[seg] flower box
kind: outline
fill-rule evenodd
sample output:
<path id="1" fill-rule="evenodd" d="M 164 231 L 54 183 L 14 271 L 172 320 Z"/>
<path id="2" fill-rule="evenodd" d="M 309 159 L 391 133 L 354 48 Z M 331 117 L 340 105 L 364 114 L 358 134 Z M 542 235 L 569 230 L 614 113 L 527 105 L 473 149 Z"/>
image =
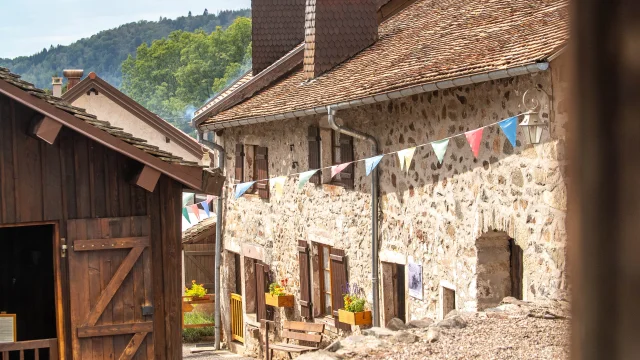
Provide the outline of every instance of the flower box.
<path id="1" fill-rule="evenodd" d="M 288 308 L 294 306 L 294 296 L 292 295 L 286 295 L 278 296 L 272 295 L 269 293 L 265 293 L 265 296 L 266 304 L 275 307 L 284 307 Z"/>
<path id="2" fill-rule="evenodd" d="M 370 310 L 359 312 L 350 312 L 339 308 L 338 312 L 339 318 L 339 322 L 354 325 L 372 325 L 372 314 Z"/>

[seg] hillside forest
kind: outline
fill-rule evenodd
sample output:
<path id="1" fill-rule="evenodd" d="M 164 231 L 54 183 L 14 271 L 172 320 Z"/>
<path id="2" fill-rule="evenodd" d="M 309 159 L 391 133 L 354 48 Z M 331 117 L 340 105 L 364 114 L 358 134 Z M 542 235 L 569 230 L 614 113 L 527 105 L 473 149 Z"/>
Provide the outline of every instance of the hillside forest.
<path id="1" fill-rule="evenodd" d="M 225 29 L 238 17 L 250 17 L 250 9 L 231 11 L 222 11 L 216 14 L 210 14 L 206 9 L 202 15 L 191 14 L 173 19 L 162 17 L 157 21 L 141 21 L 125 24 L 113 29 L 102 31 L 90 37 L 81 39 L 67 46 L 51 46 L 33 55 L 7 59 L 0 58 L 0 66 L 11 69 L 15 73 L 20 74 L 25 80 L 33 83 L 40 88 L 49 88 L 51 84 L 51 76 L 61 76 L 63 69 L 77 68 L 84 69 L 86 74 L 92 71 L 96 72 L 99 76 L 113 85 L 120 88 L 122 80 L 121 63 L 143 43 L 151 44 L 155 40 L 166 38 L 171 32 L 179 30 L 190 32 L 201 29 L 206 33 L 210 33 L 220 26 Z"/>

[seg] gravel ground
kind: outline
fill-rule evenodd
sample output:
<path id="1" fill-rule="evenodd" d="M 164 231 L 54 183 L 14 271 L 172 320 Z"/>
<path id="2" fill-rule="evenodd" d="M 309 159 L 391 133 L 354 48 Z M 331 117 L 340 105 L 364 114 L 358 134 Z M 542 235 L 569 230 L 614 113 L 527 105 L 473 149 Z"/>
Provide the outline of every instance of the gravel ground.
<path id="1" fill-rule="evenodd" d="M 499 318 L 467 318 L 467 327 L 460 329 L 440 329 L 440 339 L 430 344 L 425 340 L 427 329 L 404 330 L 415 334 L 420 338 L 417 342 L 410 344 L 396 343 L 384 348 L 379 347 L 371 350 L 368 354 L 354 355 L 352 359 L 488 359 L 550 359 L 557 360 L 568 359 L 569 343 L 569 320 L 563 319 L 542 319 L 530 317 L 505 319 Z"/>
<path id="2" fill-rule="evenodd" d="M 191 349 L 196 346 L 193 344 L 183 344 L 183 359 L 192 360 L 254 360 L 254 358 L 244 357 L 238 355 L 225 350 L 217 351 L 207 351 L 199 353 L 191 353 Z"/>

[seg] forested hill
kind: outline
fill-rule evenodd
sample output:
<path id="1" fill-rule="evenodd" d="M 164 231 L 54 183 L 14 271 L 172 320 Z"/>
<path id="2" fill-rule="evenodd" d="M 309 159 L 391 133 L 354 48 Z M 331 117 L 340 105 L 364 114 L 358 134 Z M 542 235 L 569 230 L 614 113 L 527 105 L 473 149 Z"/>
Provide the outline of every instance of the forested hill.
<path id="1" fill-rule="evenodd" d="M 18 57 L 14 59 L 0 59 L 0 66 L 9 68 L 15 73 L 19 74 L 27 81 L 32 82 L 41 88 L 49 88 L 51 84 L 51 77 L 57 75 L 62 77 L 62 70 L 69 68 L 85 69 L 85 75 L 92 71 L 96 72 L 102 79 L 119 88 L 122 82 L 121 64 L 130 54 L 134 55 L 139 45 L 146 43 L 150 45 L 152 41 L 167 37 L 172 31 L 181 30 L 192 32 L 197 29 L 202 29 L 208 33 L 214 30 L 218 26 L 227 27 L 238 17 L 250 17 L 250 9 L 233 11 L 222 11 L 217 14 L 192 15 L 172 19 L 162 18 L 158 21 L 142 21 L 126 24 L 113 29 L 102 31 L 88 38 L 84 38 L 67 46 L 58 46 L 43 50 L 35 55 Z"/>

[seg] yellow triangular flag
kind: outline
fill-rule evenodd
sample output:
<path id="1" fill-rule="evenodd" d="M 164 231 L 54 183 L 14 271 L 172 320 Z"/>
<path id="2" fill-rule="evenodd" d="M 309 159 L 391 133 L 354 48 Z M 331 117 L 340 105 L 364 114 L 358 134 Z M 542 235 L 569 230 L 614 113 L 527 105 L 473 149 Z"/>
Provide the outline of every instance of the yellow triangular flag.
<path id="1" fill-rule="evenodd" d="M 283 188 L 287 178 L 286 176 L 280 176 L 282 177 L 271 178 L 270 181 L 270 187 L 275 190 L 276 195 L 281 196 L 283 195 Z"/>
<path id="2" fill-rule="evenodd" d="M 400 163 L 401 170 L 406 170 L 408 173 L 416 148 L 417 147 L 414 147 L 406 149 L 397 152 Z"/>

